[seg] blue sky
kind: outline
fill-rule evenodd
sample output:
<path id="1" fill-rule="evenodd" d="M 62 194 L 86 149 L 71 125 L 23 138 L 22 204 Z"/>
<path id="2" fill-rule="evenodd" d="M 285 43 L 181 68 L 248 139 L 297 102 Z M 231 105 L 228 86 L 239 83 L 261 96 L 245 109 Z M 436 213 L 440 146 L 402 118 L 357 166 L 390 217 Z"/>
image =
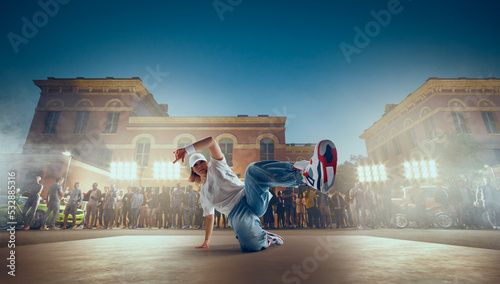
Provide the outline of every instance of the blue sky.
<path id="1" fill-rule="evenodd" d="M 337 144 L 341 163 L 352 155 L 366 155 L 364 142 L 358 136 L 382 116 L 386 104 L 400 102 L 430 77 L 450 78 L 465 77 L 475 78 L 500 77 L 500 18 L 498 14 L 500 4 L 495 1 L 409 1 L 252 1 L 246 0 L 194 1 L 112 1 L 42 0 L 41 3 L 49 3 L 50 16 L 37 1 L 3 1 L 1 10 L 0 41 L 0 108 L 1 154 L 21 152 L 39 96 L 39 89 L 33 84 L 32 79 L 83 77 L 144 77 L 157 68 L 168 75 L 159 81 L 150 80 L 146 85 L 159 103 L 168 103 L 170 116 L 234 116 L 238 114 L 288 116 L 286 143 L 313 143 L 326 137 Z M 37 31 L 23 34 L 24 18 L 31 23 L 38 21 Z M 368 35 L 369 42 L 356 42 L 356 27 Z M 340 45 L 356 47 L 358 52 L 346 57 Z M 381 15 L 382 24 L 376 22 L 373 13 Z"/>

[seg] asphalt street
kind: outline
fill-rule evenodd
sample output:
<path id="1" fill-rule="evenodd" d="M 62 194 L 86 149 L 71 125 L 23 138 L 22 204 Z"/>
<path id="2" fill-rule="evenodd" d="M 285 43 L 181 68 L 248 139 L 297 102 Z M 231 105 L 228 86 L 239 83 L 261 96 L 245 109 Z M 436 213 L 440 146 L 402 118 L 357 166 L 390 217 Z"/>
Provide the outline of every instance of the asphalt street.
<path id="1" fill-rule="evenodd" d="M 231 229 L 215 230 L 210 249 L 194 249 L 203 242 L 204 230 L 115 229 L 103 230 L 15 231 L 15 248 L 8 248 L 10 233 L 6 231 L 0 232 L 0 283 L 220 283 L 500 283 L 500 231 L 489 230 L 393 229 L 363 230 L 346 229 L 340 230 L 277 230 L 273 231 L 284 237 L 285 243 L 257 253 L 242 253 Z M 14 267 L 8 267 L 13 249 L 15 257 L 15 277 L 8 274 Z"/>

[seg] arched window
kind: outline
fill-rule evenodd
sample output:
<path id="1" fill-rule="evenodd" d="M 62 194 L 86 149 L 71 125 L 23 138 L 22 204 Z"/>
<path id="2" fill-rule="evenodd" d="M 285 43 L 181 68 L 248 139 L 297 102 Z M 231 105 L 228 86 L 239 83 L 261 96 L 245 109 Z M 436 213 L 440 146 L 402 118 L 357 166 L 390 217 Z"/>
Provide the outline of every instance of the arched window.
<path id="1" fill-rule="evenodd" d="M 143 138 L 138 141 L 136 151 L 136 162 L 138 166 L 146 167 L 148 164 L 150 153 L 150 149 L 151 143 L 150 139 L 146 138 Z"/>
<path id="2" fill-rule="evenodd" d="M 260 141 L 260 160 L 263 161 L 270 160 L 274 160 L 274 141 L 270 139 L 266 138 Z"/>
<path id="3" fill-rule="evenodd" d="M 180 149 L 178 148 L 183 148 L 190 144 L 192 144 L 192 140 L 189 138 L 183 138 L 178 141 L 178 143 L 177 148 Z"/>
<path id="4" fill-rule="evenodd" d="M 223 139 L 219 141 L 219 145 L 226 159 L 227 163 L 229 166 L 233 166 L 233 141 L 230 139 Z"/>

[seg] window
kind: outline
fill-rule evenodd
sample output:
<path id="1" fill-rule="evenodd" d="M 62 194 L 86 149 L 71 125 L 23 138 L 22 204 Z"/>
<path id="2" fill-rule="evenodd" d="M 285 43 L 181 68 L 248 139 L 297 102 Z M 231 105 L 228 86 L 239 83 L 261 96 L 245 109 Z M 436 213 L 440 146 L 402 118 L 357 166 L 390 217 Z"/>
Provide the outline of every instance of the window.
<path id="1" fill-rule="evenodd" d="M 482 117 L 486 128 L 487 132 L 491 134 L 492 133 L 500 133 L 496 120 L 493 113 L 491 112 L 481 112 Z"/>
<path id="2" fill-rule="evenodd" d="M 42 132 L 43 133 L 55 133 L 56 128 L 58 121 L 58 117 L 59 119 L 60 112 L 47 112 L 47 114 L 44 122 L 44 126 Z"/>
<path id="3" fill-rule="evenodd" d="M 136 162 L 138 166 L 142 166 L 144 167 L 148 166 L 149 157 L 150 153 L 150 146 L 151 144 L 150 139 L 145 138 L 138 140 L 136 151 Z"/>
<path id="4" fill-rule="evenodd" d="M 270 160 L 274 160 L 274 141 L 270 139 L 266 138 L 267 139 L 262 139 L 260 142 L 260 160 L 263 161 Z"/>
<path id="5" fill-rule="evenodd" d="M 178 143 L 177 148 L 180 149 L 178 148 L 183 148 L 190 144 L 192 144 L 192 140 L 188 138 L 183 138 L 178 141 Z"/>
<path id="6" fill-rule="evenodd" d="M 227 163 L 229 166 L 233 166 L 233 141 L 230 139 L 222 139 L 221 141 L 220 139 L 219 145 L 226 159 Z"/>
<path id="7" fill-rule="evenodd" d="M 417 147 L 418 143 L 416 137 L 415 130 L 412 128 L 407 132 L 408 138 L 410 142 L 410 145 L 411 149 Z"/>
<path id="8" fill-rule="evenodd" d="M 108 112 L 107 115 L 103 133 L 116 133 L 119 120 L 120 113 L 118 112 Z"/>
<path id="9" fill-rule="evenodd" d="M 85 133 L 87 128 L 88 120 L 90 112 L 77 112 L 74 129 L 73 133 Z"/>
<path id="10" fill-rule="evenodd" d="M 402 152 L 401 146 L 400 143 L 399 137 L 397 137 L 393 139 L 393 141 L 394 151 L 396 156 L 401 154 Z"/>
<path id="11" fill-rule="evenodd" d="M 457 133 L 470 133 L 470 132 L 467 126 L 464 114 L 461 112 L 451 112 L 452 115 L 456 130 Z"/>
<path id="12" fill-rule="evenodd" d="M 430 118 L 426 120 L 424 126 L 427 136 L 430 140 L 437 138 L 437 136 L 435 127 L 433 119 L 434 118 Z"/>
<path id="13" fill-rule="evenodd" d="M 381 149 L 382 153 L 383 162 L 387 161 L 389 158 L 387 147 L 387 144 L 384 144 Z"/>

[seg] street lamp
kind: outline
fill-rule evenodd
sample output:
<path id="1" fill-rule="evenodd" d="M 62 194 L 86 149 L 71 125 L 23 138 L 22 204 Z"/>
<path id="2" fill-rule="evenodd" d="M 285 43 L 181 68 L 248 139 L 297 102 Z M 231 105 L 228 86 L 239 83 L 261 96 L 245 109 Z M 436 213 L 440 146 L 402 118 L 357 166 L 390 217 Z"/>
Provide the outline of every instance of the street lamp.
<path id="1" fill-rule="evenodd" d="M 410 163 L 411 162 L 405 162 L 404 165 L 405 171 L 405 175 L 407 179 L 422 179 L 437 178 L 437 170 L 435 161 L 431 160 L 427 161 L 419 161 L 421 162 L 414 161 Z"/>
<path id="2" fill-rule="evenodd" d="M 72 160 L 72 156 L 70 152 L 63 152 L 62 154 L 69 157 L 68 165 L 67 167 L 66 174 L 63 186 L 64 190 L 66 189 L 66 183 L 68 178 L 69 168 L 70 170 L 70 165 Z"/>
<path id="3" fill-rule="evenodd" d="M 371 182 L 386 181 L 387 177 L 385 167 L 384 165 L 374 165 L 368 166 L 359 166 L 358 169 L 358 178 L 360 182 Z"/>

